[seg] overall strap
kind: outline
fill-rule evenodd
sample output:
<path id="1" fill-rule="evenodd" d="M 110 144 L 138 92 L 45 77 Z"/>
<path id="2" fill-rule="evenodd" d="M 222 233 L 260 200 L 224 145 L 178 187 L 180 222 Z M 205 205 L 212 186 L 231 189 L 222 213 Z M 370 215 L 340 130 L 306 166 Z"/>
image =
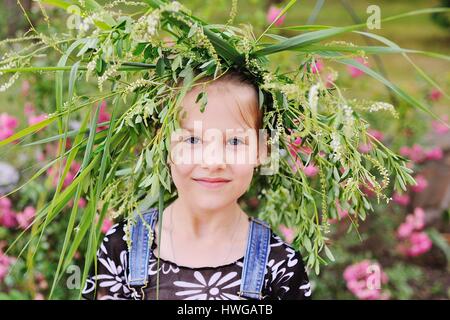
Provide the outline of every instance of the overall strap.
<path id="1" fill-rule="evenodd" d="M 267 263 L 270 251 L 270 239 L 271 233 L 270 226 L 265 221 L 252 217 L 251 220 L 246 253 L 244 259 L 240 290 L 237 295 L 248 298 L 262 300 L 262 293 L 261 293 L 264 282 L 264 277 Z"/>
<path id="2" fill-rule="evenodd" d="M 129 284 L 135 286 L 143 286 L 147 284 L 148 278 L 148 265 L 151 252 L 150 247 L 153 240 L 153 233 L 156 222 L 158 218 L 158 210 L 152 207 L 149 211 L 142 213 L 143 219 L 141 218 L 139 214 L 136 214 L 136 223 L 131 228 L 131 240 L 132 242 L 129 254 Z M 150 232 L 149 227 L 150 227 L 152 232 Z"/>

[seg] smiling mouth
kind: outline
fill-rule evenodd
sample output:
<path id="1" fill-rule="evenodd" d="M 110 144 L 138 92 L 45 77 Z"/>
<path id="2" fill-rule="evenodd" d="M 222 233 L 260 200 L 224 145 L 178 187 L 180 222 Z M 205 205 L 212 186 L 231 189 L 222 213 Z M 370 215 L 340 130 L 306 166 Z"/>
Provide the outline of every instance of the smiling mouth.
<path id="1" fill-rule="evenodd" d="M 205 187 L 210 189 L 214 189 L 219 188 L 230 182 L 232 180 L 220 179 L 192 179 L 197 182 L 201 185 Z"/>

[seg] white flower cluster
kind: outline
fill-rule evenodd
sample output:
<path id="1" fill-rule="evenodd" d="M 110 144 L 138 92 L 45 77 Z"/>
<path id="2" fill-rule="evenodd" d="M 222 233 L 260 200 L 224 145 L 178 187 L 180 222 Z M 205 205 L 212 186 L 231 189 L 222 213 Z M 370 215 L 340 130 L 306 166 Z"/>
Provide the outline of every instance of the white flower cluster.
<path id="1" fill-rule="evenodd" d="M 89 77 L 93 72 L 96 67 L 97 60 L 95 59 L 97 58 L 94 58 L 87 64 L 86 69 L 87 67 L 86 76 L 86 81 L 88 81 Z"/>
<path id="2" fill-rule="evenodd" d="M 143 16 L 138 20 L 134 26 L 132 34 L 133 39 L 138 42 L 148 42 L 155 36 L 157 32 L 157 28 L 160 20 L 160 10 L 153 10 L 149 15 Z"/>
<path id="3" fill-rule="evenodd" d="M 338 133 L 336 132 L 334 132 L 331 134 L 332 140 L 330 144 L 330 145 L 333 151 L 332 158 L 332 159 L 336 161 L 340 160 L 342 156 L 341 152 L 342 148 L 340 141 L 340 137 Z"/>
<path id="4" fill-rule="evenodd" d="M 121 64 L 120 63 L 116 63 L 106 70 L 102 76 L 98 78 L 98 86 L 100 91 L 104 90 L 103 89 L 103 83 L 110 77 L 114 76 L 117 72 Z"/>
<path id="5" fill-rule="evenodd" d="M 376 112 L 381 110 L 385 110 L 390 112 L 395 116 L 393 117 L 398 117 L 398 114 L 393 105 L 385 102 L 376 102 L 369 106 L 369 112 Z"/>
<path id="6" fill-rule="evenodd" d="M 344 110 L 344 117 L 343 121 L 344 125 L 344 132 L 346 136 L 350 138 L 353 136 L 354 132 L 353 128 L 354 122 L 354 118 L 352 114 L 353 112 L 352 108 L 346 104 L 342 106 L 343 112 Z"/>
<path id="7" fill-rule="evenodd" d="M 12 86 L 17 79 L 18 79 L 19 75 L 18 73 L 14 73 L 9 79 L 7 82 L 0 86 L 0 92 L 4 92 Z M 0 76 L 4 75 L 3 74 L 2 70 L 13 68 L 16 66 L 16 62 L 14 61 L 11 62 L 5 65 L 0 68 Z"/>
<path id="8" fill-rule="evenodd" d="M 182 6 L 178 1 L 173 1 L 167 6 L 166 10 L 170 11 L 177 12 L 181 10 Z"/>
<path id="9" fill-rule="evenodd" d="M 312 86 L 311 87 L 309 91 L 308 98 L 308 100 L 309 106 L 313 115 L 316 115 L 317 113 L 318 97 L 320 84 L 319 83 Z"/>

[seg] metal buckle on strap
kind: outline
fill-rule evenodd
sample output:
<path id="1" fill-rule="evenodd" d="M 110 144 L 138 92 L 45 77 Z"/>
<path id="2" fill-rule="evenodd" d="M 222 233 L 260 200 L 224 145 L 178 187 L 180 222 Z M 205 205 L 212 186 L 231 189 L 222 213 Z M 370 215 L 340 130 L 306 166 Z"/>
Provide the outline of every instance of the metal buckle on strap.
<path id="1" fill-rule="evenodd" d="M 262 300 L 263 296 L 261 293 L 261 292 L 245 291 L 247 293 L 257 294 L 258 295 L 258 299 L 261 300 Z M 241 298 L 244 293 L 244 291 L 238 291 L 237 293 L 238 297 L 242 299 L 243 300 L 245 300 Z"/>

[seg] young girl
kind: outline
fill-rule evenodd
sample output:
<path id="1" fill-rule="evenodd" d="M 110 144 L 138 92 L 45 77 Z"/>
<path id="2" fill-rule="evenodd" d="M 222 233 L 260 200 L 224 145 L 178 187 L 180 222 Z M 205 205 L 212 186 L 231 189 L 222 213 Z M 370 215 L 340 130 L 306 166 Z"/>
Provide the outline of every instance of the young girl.
<path id="1" fill-rule="evenodd" d="M 259 108 L 257 88 L 240 73 L 232 71 L 203 86 L 196 86 L 187 93 L 182 103 L 181 131 L 172 137 L 170 154 L 168 161 L 178 198 L 165 208 L 161 216 L 155 207 L 144 214 L 145 222 L 140 218 L 131 233 L 132 247 L 130 252 L 127 246 L 126 221 L 116 224 L 107 233 L 97 254 L 99 268 L 88 278 L 82 296 L 87 299 L 157 299 L 157 286 L 159 299 L 211 300 L 266 299 L 309 299 L 311 294 L 311 289 L 300 253 L 280 238 L 264 221 L 250 217 L 239 207 L 238 200 L 248 189 L 255 170 L 264 158 L 260 148 L 252 149 L 262 123 L 262 115 Z M 207 92 L 207 105 L 202 111 L 196 100 L 201 91 Z M 146 224 L 152 228 L 154 234 L 147 234 Z M 158 242 L 160 228 L 161 234 L 160 248 Z M 247 161 L 232 161 L 243 158 Z M 247 159 L 249 155 L 257 159 Z"/>

